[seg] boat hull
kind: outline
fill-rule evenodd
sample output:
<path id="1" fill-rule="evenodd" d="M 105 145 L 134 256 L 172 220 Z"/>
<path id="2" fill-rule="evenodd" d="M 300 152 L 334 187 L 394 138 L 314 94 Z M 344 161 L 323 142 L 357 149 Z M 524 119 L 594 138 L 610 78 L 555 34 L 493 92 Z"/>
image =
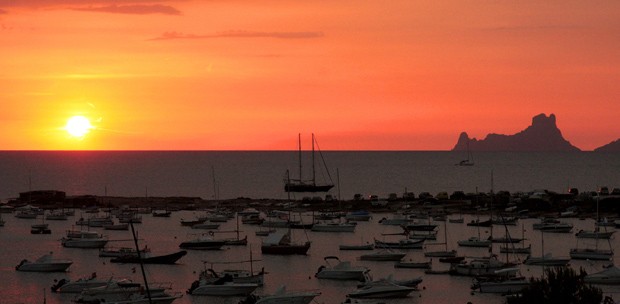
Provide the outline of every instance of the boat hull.
<path id="1" fill-rule="evenodd" d="M 166 255 L 149 257 L 143 257 L 141 258 L 135 255 L 133 256 L 130 255 L 118 257 L 111 259 L 110 262 L 115 263 L 133 263 L 156 264 L 174 264 L 181 258 L 187 254 L 187 251 L 180 251 L 175 253 Z"/>
<path id="2" fill-rule="evenodd" d="M 306 255 L 310 247 L 310 241 L 302 245 L 261 245 L 261 251 L 263 254 L 284 255 Z"/>

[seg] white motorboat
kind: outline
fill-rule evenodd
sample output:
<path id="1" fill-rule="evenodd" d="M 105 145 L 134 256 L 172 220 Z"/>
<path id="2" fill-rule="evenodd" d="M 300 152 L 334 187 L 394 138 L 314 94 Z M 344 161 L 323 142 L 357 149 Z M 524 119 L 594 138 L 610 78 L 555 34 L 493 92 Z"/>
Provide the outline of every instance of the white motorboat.
<path id="1" fill-rule="evenodd" d="M 84 289 L 76 299 L 76 303 L 148 303 L 148 298 L 144 286 L 138 283 L 111 281 L 104 286 Z M 161 298 L 162 302 L 152 302 L 155 303 L 170 303 L 178 297 L 167 295 L 164 287 L 151 287 L 149 289 L 151 297 L 154 299 Z M 139 302 L 145 298 L 147 302 Z"/>
<path id="2" fill-rule="evenodd" d="M 375 284 L 365 285 L 350 293 L 347 296 L 351 298 L 393 298 L 406 297 L 412 292 L 416 290 L 416 288 L 397 285 L 389 282 L 385 282 L 380 284 Z"/>
<path id="3" fill-rule="evenodd" d="M 527 278 L 523 277 L 518 277 L 510 278 L 503 277 L 486 280 L 478 279 L 474 282 L 472 286 L 472 290 L 478 290 L 483 293 L 489 293 L 510 294 L 517 293 L 528 287 L 531 283 Z"/>
<path id="4" fill-rule="evenodd" d="M 613 266 L 599 272 L 587 275 L 583 278 L 585 283 L 593 284 L 610 285 L 620 285 L 620 270 L 617 266 Z"/>
<path id="5" fill-rule="evenodd" d="M 311 303 L 313 299 L 321 294 L 320 292 L 316 291 L 287 291 L 284 286 L 280 286 L 273 295 L 267 295 L 259 296 L 252 294 L 245 299 L 239 302 L 239 304 L 307 304 Z"/>
<path id="6" fill-rule="evenodd" d="M 610 239 L 611 237 L 615 232 L 616 231 L 601 231 L 597 229 L 593 231 L 585 230 L 581 230 L 575 234 L 577 238 L 584 238 L 603 239 Z"/>
<path id="7" fill-rule="evenodd" d="M 514 264 L 510 263 L 506 263 L 498 260 L 496 256 L 492 256 L 488 258 L 479 258 L 468 261 L 466 260 L 459 263 L 451 264 L 450 268 L 449 273 L 453 275 L 475 276 L 488 275 L 494 275 L 497 271 L 514 267 Z M 515 270 L 513 277 L 518 272 Z"/>
<path id="8" fill-rule="evenodd" d="M 376 261 L 400 261 L 405 255 L 406 257 L 406 253 L 402 252 L 396 252 L 389 250 L 381 250 L 379 251 L 362 255 L 358 258 L 361 260 Z"/>
<path id="9" fill-rule="evenodd" d="M 108 243 L 108 239 L 104 237 L 96 232 L 90 231 L 82 231 L 78 232 L 72 231 L 74 232 L 68 232 L 68 236 L 61 239 L 61 243 L 64 247 L 75 248 L 102 248 Z"/>
<path id="10" fill-rule="evenodd" d="M 319 222 L 321 223 L 316 223 L 312 226 L 311 231 L 320 232 L 354 232 L 355 230 L 356 225 L 355 223 L 343 222 Z"/>
<path id="11" fill-rule="evenodd" d="M 110 279 L 103 280 L 98 278 L 94 272 L 91 276 L 72 281 L 68 279 L 61 279 L 56 282 L 51 288 L 52 292 L 61 293 L 80 293 L 85 289 L 101 287 L 108 285 L 111 282 L 117 282 L 117 281 Z M 126 281 L 125 279 L 121 281 Z"/>
<path id="12" fill-rule="evenodd" d="M 378 285 L 393 284 L 401 286 L 417 288 L 418 285 L 423 281 L 422 277 L 413 278 L 413 279 L 398 280 L 393 278 L 391 274 L 388 277 L 377 280 L 372 280 L 368 275 L 365 281 L 357 287 L 361 287 L 369 285 Z"/>
<path id="13" fill-rule="evenodd" d="M 569 253 L 571 259 L 592 260 L 611 260 L 614 256 L 613 250 L 602 249 L 592 248 L 572 248 Z"/>
<path id="14" fill-rule="evenodd" d="M 51 251 L 50 253 L 42 256 L 34 261 L 30 261 L 26 259 L 22 260 L 15 268 L 17 271 L 40 272 L 62 272 L 66 271 L 69 266 L 73 263 L 71 260 L 63 259 L 53 259 Z"/>
<path id="15" fill-rule="evenodd" d="M 226 276 L 214 281 L 209 281 L 201 278 L 201 279 L 193 282 L 190 288 L 187 292 L 189 294 L 199 296 L 246 296 L 252 293 L 260 285 L 253 283 L 235 283 L 231 276 Z"/>
<path id="16" fill-rule="evenodd" d="M 481 239 L 478 237 L 471 237 L 466 240 L 461 240 L 457 241 L 458 246 L 469 247 L 489 247 L 492 245 L 492 241 L 487 239 Z"/>
<path id="17" fill-rule="evenodd" d="M 535 257 L 529 256 L 524 260 L 523 264 L 527 265 L 546 266 L 566 266 L 570 262 L 570 258 L 565 258 L 553 257 L 550 253 L 546 254 L 541 257 Z"/>
<path id="18" fill-rule="evenodd" d="M 134 256 L 138 256 L 138 252 L 135 248 L 127 247 L 122 247 L 116 248 L 111 247 L 107 248 L 103 248 L 99 250 L 99 257 L 115 257 Z M 149 252 L 151 252 L 149 248 L 145 247 L 144 249 L 140 250 L 141 253 L 144 257 L 144 253 Z"/>
<path id="19" fill-rule="evenodd" d="M 332 256 L 328 256 L 324 258 L 324 259 L 327 264 L 327 266 L 324 265 L 320 266 L 315 275 L 316 278 L 323 279 L 350 280 L 363 280 L 370 269 L 362 266 L 351 266 L 351 263 L 348 261 L 340 261 L 338 257 Z M 333 265 L 330 264 L 331 259 L 337 261 L 337 264 Z"/>

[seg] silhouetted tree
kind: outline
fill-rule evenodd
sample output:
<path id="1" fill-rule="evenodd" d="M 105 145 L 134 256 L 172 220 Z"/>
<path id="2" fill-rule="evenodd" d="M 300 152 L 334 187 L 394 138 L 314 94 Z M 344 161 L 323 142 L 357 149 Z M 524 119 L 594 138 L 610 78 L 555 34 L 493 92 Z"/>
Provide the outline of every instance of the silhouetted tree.
<path id="1" fill-rule="evenodd" d="M 551 304 L 600 304 L 603 298 L 603 294 L 601 289 L 585 283 L 583 279 L 588 274 L 581 268 L 578 274 L 574 269 L 567 267 L 559 267 L 557 268 L 550 268 L 545 270 L 543 278 L 532 278 L 530 286 L 522 291 L 521 297 L 513 298 L 508 302 L 511 304 L 536 304 L 540 303 Z"/>

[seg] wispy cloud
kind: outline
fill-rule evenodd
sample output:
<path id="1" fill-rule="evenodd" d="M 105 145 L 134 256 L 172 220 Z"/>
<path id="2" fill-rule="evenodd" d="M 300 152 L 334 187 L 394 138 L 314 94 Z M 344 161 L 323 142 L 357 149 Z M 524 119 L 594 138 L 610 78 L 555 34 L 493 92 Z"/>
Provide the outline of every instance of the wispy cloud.
<path id="1" fill-rule="evenodd" d="M 67 9 L 80 11 L 138 15 L 153 14 L 180 15 L 180 11 L 174 7 L 166 4 L 176 0 L 18 0 L 0 0 L 0 14 L 8 14 L 10 9 L 39 9 L 43 8 L 48 9 Z"/>
<path id="2" fill-rule="evenodd" d="M 123 14 L 135 14 L 139 15 L 152 14 L 180 15 L 182 13 L 175 8 L 171 6 L 165 5 L 110 5 L 108 6 L 93 7 L 79 8 L 73 8 L 73 10 L 83 11 L 98 12 L 110 13 Z"/>
<path id="3" fill-rule="evenodd" d="M 166 32 L 160 36 L 148 40 L 163 40 L 186 39 L 202 39 L 225 38 L 268 38 L 291 39 L 304 39 L 319 38 L 324 36 L 323 32 L 267 32 L 245 31 L 227 31 L 223 32 L 212 34 L 201 35 L 178 33 L 180 32 Z"/>

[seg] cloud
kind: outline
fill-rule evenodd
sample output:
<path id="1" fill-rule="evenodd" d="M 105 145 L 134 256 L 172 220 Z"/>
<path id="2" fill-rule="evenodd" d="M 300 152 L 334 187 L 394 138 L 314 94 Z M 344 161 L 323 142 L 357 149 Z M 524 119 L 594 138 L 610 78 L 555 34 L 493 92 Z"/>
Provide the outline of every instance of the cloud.
<path id="1" fill-rule="evenodd" d="M 7 14 L 8 12 L 6 10 L 0 9 L 0 15 L 3 14 Z"/>
<path id="2" fill-rule="evenodd" d="M 160 14 L 175 15 L 179 15 L 182 13 L 173 7 L 166 5 L 111 5 L 107 6 L 96 7 L 78 8 L 73 8 L 73 10 L 83 11 L 98 12 L 110 13 L 125 14 L 136 14 L 140 15 L 149 14 Z"/>
<path id="3" fill-rule="evenodd" d="M 177 32 L 166 32 L 160 36 L 148 40 L 162 40 L 185 39 L 201 39 L 224 38 L 268 38 L 291 39 L 304 39 L 319 38 L 324 36 L 323 32 L 266 32 L 244 31 L 226 31 L 213 34 L 203 35 L 185 34 Z"/>

